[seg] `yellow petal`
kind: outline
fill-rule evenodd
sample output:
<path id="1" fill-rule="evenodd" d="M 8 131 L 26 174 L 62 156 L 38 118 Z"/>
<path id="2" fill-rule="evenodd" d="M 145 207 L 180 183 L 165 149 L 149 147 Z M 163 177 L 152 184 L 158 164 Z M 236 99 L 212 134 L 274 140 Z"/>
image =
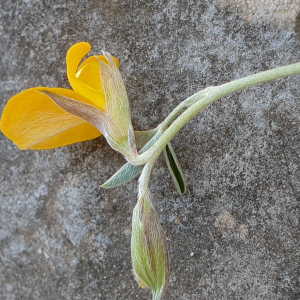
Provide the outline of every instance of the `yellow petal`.
<path id="1" fill-rule="evenodd" d="M 88 84 L 89 79 L 91 82 L 100 81 L 101 84 L 101 80 L 100 73 L 97 77 L 97 72 L 91 59 L 91 68 L 88 67 L 88 72 L 83 72 L 84 76 L 82 77 L 86 81 L 82 81 L 79 77 L 80 73 L 76 76 L 78 69 L 80 63 L 82 59 L 91 49 L 90 44 L 85 42 L 81 42 L 72 46 L 69 50 L 67 54 L 66 60 L 67 66 L 67 73 L 69 81 L 73 89 L 78 93 L 84 96 L 90 100 L 94 105 L 104 111 L 106 110 L 105 97 L 104 93 L 100 90 L 95 89 L 92 85 Z M 90 72 L 91 69 L 94 71 L 91 74 L 91 78 L 87 78 L 86 73 Z M 96 77 L 93 76 L 96 75 Z"/>
<path id="2" fill-rule="evenodd" d="M 79 68 L 76 74 L 76 77 L 83 83 L 87 86 L 88 86 L 92 88 L 96 91 L 104 95 L 101 78 L 99 64 L 97 59 L 94 55 L 85 60 L 81 66 Z M 103 97 L 102 101 L 104 101 L 103 105 L 105 105 L 105 97 Z"/>
<path id="3" fill-rule="evenodd" d="M 28 149 L 49 149 L 96 138 L 101 134 L 96 128 L 84 120 L 65 111 L 58 106 L 46 95 L 38 91 L 44 90 L 59 94 L 90 104 L 92 104 L 88 99 L 71 90 L 59 88 L 53 88 L 37 87 L 22 92 L 11 98 L 4 109 L 0 125 L 2 132 L 23 150 Z"/>
<path id="4" fill-rule="evenodd" d="M 101 76 L 99 63 L 97 59 L 97 56 L 93 56 L 88 58 L 80 65 L 76 74 L 76 77 L 82 81 L 83 83 L 104 95 L 104 91 L 103 89 Z M 104 55 L 99 55 L 98 57 L 107 64 L 108 64 L 108 62 Z M 114 57 L 115 58 L 113 58 L 118 68 L 119 64 L 119 63 L 118 59 Z M 103 106 L 105 106 L 105 103 L 103 103 Z"/>

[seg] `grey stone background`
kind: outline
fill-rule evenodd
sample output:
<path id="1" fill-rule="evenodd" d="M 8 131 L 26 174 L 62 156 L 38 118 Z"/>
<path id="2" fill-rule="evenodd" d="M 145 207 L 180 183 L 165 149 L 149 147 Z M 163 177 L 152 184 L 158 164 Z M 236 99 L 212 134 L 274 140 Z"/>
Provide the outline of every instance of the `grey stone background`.
<path id="1" fill-rule="evenodd" d="M 161 213 L 162 223 L 168 239 L 171 267 L 171 283 L 165 299 L 300 299 L 300 244 L 299 240 L 300 164 L 300 75 L 237 92 L 215 103 L 189 122 L 172 142 L 188 181 L 188 190 L 184 196 L 178 196 L 163 159 L 159 160 L 153 173 L 151 187 Z M 106 49 L 121 60 L 120 69 L 127 88 L 132 110 L 134 127 L 140 130 L 153 128 L 183 99 L 205 87 L 222 83 L 268 69 L 300 61 L 300 1 L 188 0 L 121 1 L 105 0 L 0 0 L 0 70 L 1 112 L 9 98 L 27 88 L 37 86 L 70 88 L 66 75 L 65 55 L 69 47 L 78 41 L 89 41 L 93 47 L 92 55 Z M 139 288 L 132 275 L 130 253 L 131 214 L 136 201 L 137 180 L 118 188 L 103 191 L 99 186 L 124 163 L 124 159 L 109 147 L 102 136 L 95 140 L 47 151 L 21 151 L 0 133 L 0 300 L 34 299 L 70 299 L 151 299 L 150 292 Z"/>

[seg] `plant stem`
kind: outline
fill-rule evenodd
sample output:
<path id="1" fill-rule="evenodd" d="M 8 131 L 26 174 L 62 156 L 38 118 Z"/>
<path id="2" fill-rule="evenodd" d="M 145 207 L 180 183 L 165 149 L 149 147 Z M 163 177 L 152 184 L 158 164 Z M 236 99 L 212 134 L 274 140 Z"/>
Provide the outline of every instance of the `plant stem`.
<path id="1" fill-rule="evenodd" d="M 290 65 L 263 72 L 239 79 L 219 86 L 209 87 L 195 94 L 188 98 L 176 107 L 165 120 L 161 124 L 160 126 L 167 126 L 176 117 L 178 113 L 186 107 L 188 107 L 165 131 L 157 141 L 150 149 L 134 158 L 131 163 L 135 165 L 141 165 L 147 163 L 148 161 L 158 157 L 165 147 L 184 125 L 199 112 L 212 103 L 229 94 L 248 87 L 293 75 L 300 74 L 300 63 L 296 63 Z"/>
<path id="2" fill-rule="evenodd" d="M 167 117 L 159 126 L 163 129 L 161 130 L 165 130 L 176 117 L 182 110 L 188 107 L 186 103 L 187 98 L 185 101 L 182 102 L 177 106 L 175 108 Z"/>
<path id="3" fill-rule="evenodd" d="M 140 199 L 148 190 L 149 183 L 152 170 L 157 160 L 158 156 L 150 159 L 145 165 L 141 174 L 139 178 L 138 195 L 138 199 Z"/>

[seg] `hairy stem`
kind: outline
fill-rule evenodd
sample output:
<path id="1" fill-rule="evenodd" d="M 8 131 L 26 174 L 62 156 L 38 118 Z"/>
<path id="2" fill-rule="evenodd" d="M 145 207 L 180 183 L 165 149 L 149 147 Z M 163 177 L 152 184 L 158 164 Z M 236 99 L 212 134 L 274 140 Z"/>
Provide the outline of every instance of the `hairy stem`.
<path id="1" fill-rule="evenodd" d="M 139 180 L 138 195 L 139 193 L 138 199 L 140 199 L 142 195 L 143 195 L 147 192 L 151 174 L 152 170 L 159 155 L 152 158 L 146 163 L 140 176 Z"/>
<path id="2" fill-rule="evenodd" d="M 243 89 L 248 87 L 293 75 L 300 73 L 300 62 L 260 73 L 239 79 L 219 86 L 209 87 L 193 95 L 177 106 L 160 126 L 167 126 L 176 117 L 178 113 L 186 107 L 188 107 L 165 131 L 162 135 L 152 147 L 144 153 L 133 158 L 130 162 L 135 165 L 143 165 L 153 158 L 158 156 L 165 147 L 184 125 L 199 112 L 212 103 L 229 94 Z"/>

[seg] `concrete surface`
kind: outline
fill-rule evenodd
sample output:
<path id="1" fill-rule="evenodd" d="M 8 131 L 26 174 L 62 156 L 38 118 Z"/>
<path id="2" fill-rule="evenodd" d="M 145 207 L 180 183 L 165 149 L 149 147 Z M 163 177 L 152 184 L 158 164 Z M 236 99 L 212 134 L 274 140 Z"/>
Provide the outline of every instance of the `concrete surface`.
<path id="1" fill-rule="evenodd" d="M 300 299 L 300 235 L 299 219 L 300 187 L 300 75 L 235 93 L 212 105 L 190 122 L 172 142 L 188 181 L 187 194 L 179 197 L 162 158 L 157 164 L 152 176 L 151 189 L 157 200 L 170 251 L 171 281 L 165 300 L 178 299 Z M 150 129 L 163 120 L 175 105 L 196 91 L 211 85 L 216 85 L 260 71 L 300 61 L 300 7 L 296 5 L 291 12 L 292 19 L 283 24 L 270 20 L 270 10 L 278 11 L 278 5 L 290 5 L 290 1 L 271 1 L 266 20 L 262 14 L 251 23 L 251 13 L 243 14 L 247 8 L 238 9 L 229 5 L 240 1 L 198 1 L 156 0 L 152 1 L 74 0 L 1 0 L 0 5 L 0 70 L 1 112 L 9 98 L 27 88 L 35 86 L 69 87 L 66 75 L 65 56 L 69 47 L 80 40 L 92 43 L 94 55 L 105 49 L 119 58 L 131 105 L 135 129 Z M 136 201 L 137 180 L 113 190 L 102 190 L 99 186 L 123 164 L 123 158 L 108 147 L 103 137 L 87 142 L 47 151 L 21 151 L 1 134 L 0 139 L 0 299 L 7 300 L 31 299 L 47 300 L 82 299 L 151 299 L 150 290 L 140 290 L 132 275 L 130 253 L 130 231 L 132 210 Z"/>

